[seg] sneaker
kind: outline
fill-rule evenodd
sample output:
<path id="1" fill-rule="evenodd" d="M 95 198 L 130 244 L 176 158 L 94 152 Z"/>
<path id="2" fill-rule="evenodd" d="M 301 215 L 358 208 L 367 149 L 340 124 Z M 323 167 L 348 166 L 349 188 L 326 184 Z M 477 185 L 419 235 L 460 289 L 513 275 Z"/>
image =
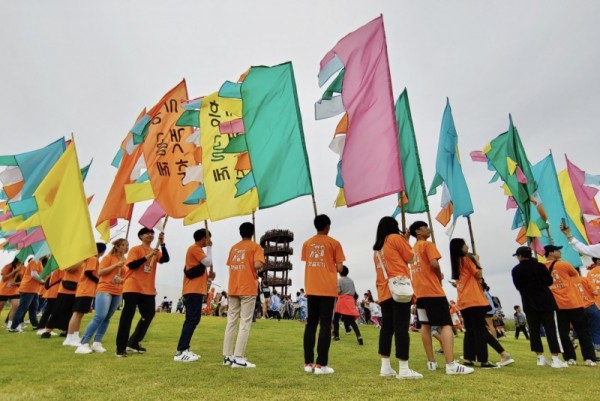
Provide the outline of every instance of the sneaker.
<path id="1" fill-rule="evenodd" d="M 138 353 L 142 354 L 146 352 L 146 348 L 142 347 L 141 344 L 139 344 L 135 346 L 129 346 L 129 344 L 126 348 L 126 351 L 131 352 Z"/>
<path id="2" fill-rule="evenodd" d="M 37 330 L 36 334 L 39 335 L 43 334 L 45 331 L 45 329 L 40 329 L 38 330 Z"/>
<path id="3" fill-rule="evenodd" d="M 93 351 L 90 347 L 88 343 L 79 345 L 75 351 L 76 354 L 89 354 L 93 352 Z"/>
<path id="4" fill-rule="evenodd" d="M 345 331 L 345 335 L 348 335 L 352 334 L 352 331 Z"/>
<path id="5" fill-rule="evenodd" d="M 118 351 L 115 353 L 116 357 L 120 358 L 124 358 L 129 356 L 128 355 L 126 351 L 122 352 L 118 352 Z"/>
<path id="6" fill-rule="evenodd" d="M 315 375 L 332 374 L 334 373 L 334 369 L 331 368 L 327 366 L 315 365 L 314 372 Z"/>
<path id="7" fill-rule="evenodd" d="M 577 364 L 576 360 L 572 359 L 569 359 L 567 362 L 567 363 L 569 366 L 573 366 L 577 365 Z"/>
<path id="8" fill-rule="evenodd" d="M 435 353 L 438 354 L 443 355 L 444 353 L 443 349 L 438 349 L 440 350 L 436 350 Z"/>
<path id="9" fill-rule="evenodd" d="M 483 363 L 483 361 L 480 365 L 481 368 L 486 369 L 496 369 L 500 367 L 499 365 L 488 362 Z"/>
<path id="10" fill-rule="evenodd" d="M 333 337 L 334 341 L 340 341 L 340 337 L 335 336 Z"/>
<path id="11" fill-rule="evenodd" d="M 311 363 L 309 363 L 304 365 L 304 371 L 308 373 L 312 373 L 314 370 L 314 365 Z"/>
<path id="12" fill-rule="evenodd" d="M 174 356 L 174 361 L 179 362 L 193 362 L 198 360 L 199 358 L 198 357 L 191 354 L 186 350 L 184 350 L 179 353 L 179 354 Z"/>
<path id="13" fill-rule="evenodd" d="M 362 337 L 359 337 L 357 340 L 359 345 L 362 345 L 360 346 L 364 345 L 364 342 Z"/>
<path id="14" fill-rule="evenodd" d="M 192 352 L 190 348 L 187 349 L 188 354 L 194 357 L 197 357 L 199 360 L 201 357 L 201 356 Z"/>
<path id="15" fill-rule="evenodd" d="M 507 354 L 507 356 L 502 358 L 501 361 L 497 362 L 497 365 L 500 366 L 506 366 L 511 364 L 515 362 L 510 356 L 510 354 Z"/>
<path id="16" fill-rule="evenodd" d="M 67 333 L 63 331 L 58 335 L 61 337 L 67 337 Z"/>
<path id="17" fill-rule="evenodd" d="M 422 379 L 423 375 L 410 369 L 401 369 L 399 374 L 395 377 L 400 380 L 405 380 Z"/>
<path id="18" fill-rule="evenodd" d="M 21 328 L 17 327 L 16 329 L 10 329 L 12 328 L 7 329 L 8 332 L 13 333 L 23 333 L 23 330 Z"/>
<path id="19" fill-rule="evenodd" d="M 249 362 L 245 359 L 241 359 L 235 358 L 231 365 L 231 368 L 254 368 L 257 366 L 256 365 Z"/>
<path id="20" fill-rule="evenodd" d="M 223 366 L 231 366 L 233 361 L 233 356 L 231 359 L 227 356 L 225 356 L 223 360 Z"/>
<path id="21" fill-rule="evenodd" d="M 99 353 L 103 353 L 107 351 L 102 345 L 100 342 L 94 342 L 91 347 L 91 350 L 94 352 Z"/>
<path id="22" fill-rule="evenodd" d="M 537 359 L 537 366 L 543 366 L 550 365 L 550 363 L 546 360 L 545 356 L 539 356 Z"/>
<path id="23" fill-rule="evenodd" d="M 437 362 L 433 361 L 428 361 L 427 364 L 427 369 L 430 371 L 436 371 L 438 367 L 438 366 Z"/>
<path id="24" fill-rule="evenodd" d="M 393 369 L 390 367 L 383 368 L 383 366 L 380 371 L 380 376 L 383 377 L 395 377 L 397 376 L 397 372 Z"/>
<path id="25" fill-rule="evenodd" d="M 70 339 L 68 338 L 63 341 L 62 345 L 65 346 L 79 347 L 81 344 L 80 342 L 76 342 L 76 339 Z"/>
<path id="26" fill-rule="evenodd" d="M 43 339 L 47 339 L 51 338 L 51 332 L 46 332 L 46 331 L 44 332 L 39 336 Z"/>
<path id="27" fill-rule="evenodd" d="M 584 364 L 585 366 L 589 366 L 592 367 L 597 366 L 596 362 L 593 361 L 589 359 L 587 360 L 585 360 Z"/>
<path id="28" fill-rule="evenodd" d="M 446 374 L 451 375 L 459 375 L 470 374 L 474 372 L 473 368 L 462 365 L 456 362 L 454 362 L 450 364 L 446 364 L 445 370 Z"/>
<path id="29" fill-rule="evenodd" d="M 555 359 L 557 360 L 553 360 L 550 364 L 550 367 L 555 368 L 568 368 L 569 366 L 570 365 L 566 362 Z"/>

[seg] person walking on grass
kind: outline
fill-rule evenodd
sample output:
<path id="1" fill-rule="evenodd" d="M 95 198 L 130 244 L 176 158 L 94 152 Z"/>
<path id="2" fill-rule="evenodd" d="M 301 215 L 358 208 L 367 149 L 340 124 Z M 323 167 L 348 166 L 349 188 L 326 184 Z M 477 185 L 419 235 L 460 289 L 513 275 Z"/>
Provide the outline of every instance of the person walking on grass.
<path id="1" fill-rule="evenodd" d="M 339 321 L 342 320 L 346 329 L 346 333 L 349 334 L 349 330 L 354 330 L 359 345 L 363 345 L 364 343 L 359 329 L 356 320 L 360 315 L 357 309 L 355 297 L 356 293 L 354 282 L 348 275 L 349 271 L 348 267 L 343 266 L 338 283 L 338 295 L 335 309 L 335 313 L 333 325 L 333 335 L 335 341 L 339 341 Z"/>
<path id="2" fill-rule="evenodd" d="M 462 238 L 455 238 L 450 241 L 450 251 L 452 278 L 456 282 L 458 307 L 464 320 L 466 332 L 464 338 L 463 352 L 465 365 L 474 367 L 474 360 L 479 361 L 482 368 L 495 368 L 508 365 L 515 362 L 490 332 L 486 326 L 485 314 L 490 305 L 484 293 L 482 285 L 483 276 L 478 256 L 468 253 L 468 246 Z M 496 364 L 489 363 L 487 344 L 489 344 L 501 354 L 501 361 Z"/>
<path id="3" fill-rule="evenodd" d="M 21 274 L 23 264 L 18 258 L 14 258 L 12 262 L 3 267 L 1 272 L 0 291 L 0 314 L 4 308 L 4 307 L 7 302 L 10 304 L 10 308 L 8 316 L 8 324 L 7 326 L 10 330 L 14 316 L 19 305 L 19 287 L 21 278 L 20 274 Z"/>
<path id="4" fill-rule="evenodd" d="M 109 254 L 101 259 L 98 271 L 99 281 L 96 290 L 94 305 L 95 312 L 94 316 L 87 326 L 81 339 L 81 345 L 76 349 L 75 353 L 80 354 L 88 354 L 93 352 L 102 353 L 107 351 L 102 344 L 102 340 L 107 330 L 111 318 L 118 307 L 121 303 L 122 297 L 123 281 L 122 277 L 126 255 L 129 245 L 127 239 L 118 239 L 113 242 L 113 247 Z M 93 336 L 94 340 L 90 348 L 89 343 Z"/>
<path id="5" fill-rule="evenodd" d="M 275 317 L 279 322 L 281 319 L 281 313 L 282 303 L 278 293 L 276 289 L 273 289 L 273 291 L 268 303 L 270 317 L 274 319 Z"/>
<path id="6" fill-rule="evenodd" d="M 441 256 L 435 245 L 431 242 L 427 241 L 431 234 L 431 230 L 424 221 L 416 221 L 409 228 L 410 234 L 417 239 L 413 247 L 414 261 L 411 268 L 414 292 L 417 299 L 417 315 L 421 326 L 420 331 L 423 344 L 428 361 L 427 368 L 432 371 L 437 370 L 437 363 L 434 355 L 431 331 L 431 326 L 441 326 L 442 347 L 446 364 L 445 373 L 450 375 L 469 374 L 474 372 L 473 368 L 462 365 L 454 361 L 452 321 L 449 310 L 449 304 L 441 283 L 444 277 L 440 267 L 439 260 Z"/>
<path id="7" fill-rule="evenodd" d="M 376 285 L 381 314 L 381 329 L 379 335 L 379 353 L 381 360 L 380 377 L 395 377 L 400 380 L 409 379 L 422 379 L 423 375 L 409 368 L 409 360 L 410 342 L 409 331 L 411 311 L 411 302 L 396 302 L 393 298 L 386 278 L 403 277 L 410 277 L 409 263 L 413 260 L 414 255 L 406 236 L 401 234 L 397 220 L 387 215 L 380 220 L 377 229 L 375 242 L 373 246 L 374 253 L 373 257 L 376 276 Z M 394 337 L 395 355 L 399 362 L 399 374 L 392 368 L 390 361 L 392 342 Z M 371 320 L 377 313 L 371 308 Z"/>
<path id="8" fill-rule="evenodd" d="M 529 334 L 527 328 L 527 322 L 526 318 L 521 309 L 520 305 L 514 305 L 515 314 L 514 312 L 515 334 L 515 339 L 519 339 L 519 333 L 522 332 L 527 340 L 529 340 Z"/>
<path id="9" fill-rule="evenodd" d="M 186 259 L 184 271 L 182 295 L 186 307 L 185 318 L 178 343 L 176 353 L 173 359 L 177 362 L 195 362 L 201 357 L 190 350 L 190 342 L 195 330 L 201 319 L 203 300 L 207 293 L 208 287 L 208 279 L 214 279 L 216 276 L 212 270 L 208 271 L 212 264 L 212 246 L 211 233 L 204 229 L 199 229 L 193 233 L 194 244 L 189 247 L 186 254 Z"/>
<path id="10" fill-rule="evenodd" d="M 32 257 L 24 270 L 23 276 L 19 288 L 19 305 L 12 320 L 12 324 L 9 328 L 9 332 L 17 332 L 21 331 L 20 326 L 23 322 L 26 313 L 29 312 L 29 318 L 34 330 L 38 330 L 39 323 L 37 317 L 37 310 L 39 302 L 38 293 L 44 281 L 40 281 L 39 276 L 48 260 L 48 256 L 44 256 L 37 262 Z"/>
<path id="11" fill-rule="evenodd" d="M 144 227 L 138 231 L 138 237 L 143 243 L 130 249 L 126 262 L 127 272 L 124 278 L 123 289 L 124 306 L 122 310 L 117 333 L 116 344 L 116 357 L 127 357 L 127 351 L 143 354 L 147 351 L 140 343 L 144 338 L 156 312 L 156 293 L 155 282 L 157 265 L 169 262 L 169 256 L 164 241 L 164 232 L 159 234 L 157 248 L 151 248 L 154 240 L 154 230 Z M 141 316 L 131 337 L 130 328 L 137 308 Z"/>
<path id="12" fill-rule="evenodd" d="M 519 262 L 512 270 L 511 274 L 515 288 L 519 291 L 530 332 L 530 351 L 537 353 L 537 366 L 544 366 L 549 365 L 554 368 L 566 368 L 570 365 L 560 360 L 558 356 L 562 349 L 558 336 L 558 331 L 555 323 L 557 306 L 549 286 L 553 284 L 553 279 L 547 268 L 532 256 L 532 251 L 529 247 L 523 246 L 518 248 L 514 254 Z M 541 339 L 540 327 L 543 326 L 552 357 L 551 363 L 547 362 L 543 353 L 544 349 Z"/>
<path id="13" fill-rule="evenodd" d="M 227 263 L 229 267 L 229 282 L 228 286 L 229 296 L 229 309 L 227 315 L 227 323 L 224 335 L 223 346 L 223 365 L 235 368 L 253 368 L 257 366 L 248 361 L 245 353 L 256 304 L 258 283 L 258 271 L 265 263 L 263 248 L 252 240 L 254 233 L 254 224 L 245 221 L 238 229 L 242 240 L 231 247 Z M 237 328 L 237 340 L 235 338 Z"/>
<path id="14" fill-rule="evenodd" d="M 301 260 L 305 262 L 305 284 L 308 308 L 308 315 L 303 338 L 304 360 L 304 371 L 318 375 L 334 373 L 334 369 L 328 366 L 329 351 L 331 340 L 331 330 L 334 305 L 337 294 L 337 273 L 342 271 L 345 258 L 343 250 L 340 243 L 328 235 L 331 225 L 331 221 L 327 215 L 317 215 L 314 220 L 314 224 L 317 234 L 304 242 L 302 249 Z M 317 327 L 319 327 L 319 335 L 317 345 L 317 357 L 315 362 L 314 353 Z"/>

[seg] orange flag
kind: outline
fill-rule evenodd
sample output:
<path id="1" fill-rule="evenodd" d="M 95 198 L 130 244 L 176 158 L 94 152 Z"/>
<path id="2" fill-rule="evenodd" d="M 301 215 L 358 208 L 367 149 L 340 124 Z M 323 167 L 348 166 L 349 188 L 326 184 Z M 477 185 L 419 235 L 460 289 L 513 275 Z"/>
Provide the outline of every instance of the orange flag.
<path id="1" fill-rule="evenodd" d="M 142 145 L 147 169 L 154 194 L 156 200 L 169 216 L 175 218 L 182 218 L 193 211 L 198 205 L 187 205 L 183 203 L 200 184 L 196 181 L 184 186 L 182 182 L 187 167 L 198 164 L 194 157 L 195 146 L 193 142 L 186 141 L 193 132 L 192 127 L 179 127 L 175 125 L 184 110 L 181 106 L 181 99 L 188 99 L 185 79 L 179 84 L 166 94 L 148 113 L 151 119 L 147 135 Z"/>

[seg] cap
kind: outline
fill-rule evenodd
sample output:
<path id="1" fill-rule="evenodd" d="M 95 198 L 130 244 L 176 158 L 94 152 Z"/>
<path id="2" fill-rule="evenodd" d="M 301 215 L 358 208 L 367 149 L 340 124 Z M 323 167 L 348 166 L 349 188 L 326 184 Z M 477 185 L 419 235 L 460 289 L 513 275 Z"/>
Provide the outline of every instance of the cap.
<path id="1" fill-rule="evenodd" d="M 528 258 L 532 257 L 532 252 L 530 248 L 526 246 L 522 246 L 518 248 L 512 256 L 515 256 L 530 257 Z"/>
<path id="2" fill-rule="evenodd" d="M 545 254 L 547 257 L 551 252 L 559 250 L 563 248 L 562 246 L 549 245 L 545 245 L 547 246 L 544 246 Z"/>

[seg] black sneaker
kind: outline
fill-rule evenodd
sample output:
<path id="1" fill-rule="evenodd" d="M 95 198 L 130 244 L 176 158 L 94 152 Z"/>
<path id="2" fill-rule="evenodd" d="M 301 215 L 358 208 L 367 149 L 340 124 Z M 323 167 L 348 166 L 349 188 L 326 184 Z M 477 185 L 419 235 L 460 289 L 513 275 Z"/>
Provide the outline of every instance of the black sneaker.
<path id="1" fill-rule="evenodd" d="M 126 351 L 122 352 L 117 352 L 115 353 L 116 357 L 121 358 L 129 357 L 128 356 L 128 355 Z"/>
<path id="2" fill-rule="evenodd" d="M 364 338 L 360 337 L 357 339 L 359 345 L 362 345 L 360 346 L 364 345 L 363 339 Z"/>
<path id="3" fill-rule="evenodd" d="M 334 336 L 334 341 L 340 341 L 340 337 Z"/>
<path id="4" fill-rule="evenodd" d="M 45 332 L 40 335 L 40 338 L 44 339 L 48 339 L 52 337 L 51 336 L 50 332 Z"/>
<path id="5" fill-rule="evenodd" d="M 484 362 L 486 363 L 481 363 L 480 367 L 484 369 L 495 369 L 500 367 L 495 364 L 493 364 L 489 362 Z"/>
<path id="6" fill-rule="evenodd" d="M 138 353 L 142 354 L 146 352 L 146 348 L 142 347 L 141 344 L 139 344 L 137 345 L 127 346 L 126 351 Z"/>

